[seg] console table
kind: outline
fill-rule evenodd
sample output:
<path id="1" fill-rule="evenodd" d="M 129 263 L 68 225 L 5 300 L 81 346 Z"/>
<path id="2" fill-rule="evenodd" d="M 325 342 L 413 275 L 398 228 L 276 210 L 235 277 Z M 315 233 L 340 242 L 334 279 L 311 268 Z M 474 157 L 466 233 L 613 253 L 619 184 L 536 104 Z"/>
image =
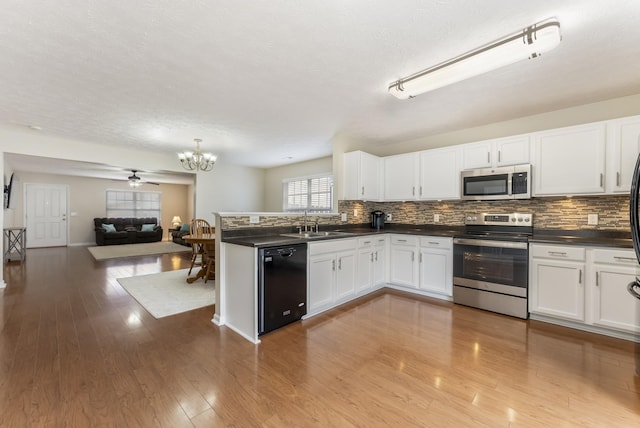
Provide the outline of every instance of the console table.
<path id="1" fill-rule="evenodd" d="M 4 238 L 3 236 L 4 246 L 4 262 L 11 261 L 12 257 L 12 253 L 17 254 L 18 258 L 13 259 L 23 261 L 26 255 L 26 227 L 13 227 L 11 228 L 4 228 L 3 230 Z"/>

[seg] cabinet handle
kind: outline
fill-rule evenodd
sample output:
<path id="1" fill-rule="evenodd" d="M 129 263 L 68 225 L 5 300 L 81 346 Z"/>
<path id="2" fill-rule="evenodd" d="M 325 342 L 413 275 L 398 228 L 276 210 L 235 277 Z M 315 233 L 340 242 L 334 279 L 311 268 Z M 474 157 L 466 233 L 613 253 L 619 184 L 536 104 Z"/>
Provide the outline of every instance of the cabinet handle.
<path id="1" fill-rule="evenodd" d="M 596 284 L 594 285 L 599 286 L 599 272 L 596 272 L 596 278 L 595 276 L 596 282 L 595 280 Z"/>
<path id="2" fill-rule="evenodd" d="M 498 162 L 502 161 L 501 160 L 501 152 L 502 151 L 498 150 Z"/>
<path id="3" fill-rule="evenodd" d="M 422 263 L 423 262 L 422 253 L 420 253 L 419 256 L 419 263 Z"/>
<path id="4" fill-rule="evenodd" d="M 416 261 L 415 260 L 415 252 L 412 252 L 412 262 Z"/>
<path id="5" fill-rule="evenodd" d="M 619 186 L 620 186 L 620 172 L 617 172 L 616 175 L 616 185 Z"/>
<path id="6" fill-rule="evenodd" d="M 371 262 L 375 261 L 374 260 L 374 254 L 372 251 L 371 256 Z"/>
<path id="7" fill-rule="evenodd" d="M 579 269 L 579 284 L 582 284 L 582 269 Z"/>
<path id="8" fill-rule="evenodd" d="M 336 264 L 334 259 L 332 262 L 332 270 L 335 271 L 336 269 Z"/>
<path id="9" fill-rule="evenodd" d="M 441 243 L 437 242 L 433 242 L 429 241 L 428 244 L 433 245 L 438 245 Z"/>
<path id="10" fill-rule="evenodd" d="M 618 256 L 614 256 L 613 258 L 620 261 L 631 262 L 636 262 L 636 260 L 635 258 L 627 257 Z"/>
<path id="11" fill-rule="evenodd" d="M 338 261 L 338 270 L 341 270 L 341 262 L 342 258 L 339 258 Z"/>
<path id="12" fill-rule="evenodd" d="M 407 240 L 405 239 L 398 239 L 397 242 L 407 242 Z"/>
<path id="13" fill-rule="evenodd" d="M 566 252 L 552 251 L 548 251 L 548 254 L 552 256 L 557 256 L 566 257 L 567 255 L 567 253 Z"/>
<path id="14" fill-rule="evenodd" d="M 487 152 L 487 162 L 490 163 L 491 161 L 490 156 L 490 152 Z"/>
<path id="15" fill-rule="evenodd" d="M 364 196 L 364 186 L 362 186 L 361 191 L 361 195 Z"/>
<path id="16" fill-rule="evenodd" d="M 375 260 L 377 263 L 378 259 L 378 251 L 376 251 L 375 254 Z"/>
<path id="17" fill-rule="evenodd" d="M 415 196 L 415 186 L 413 186 L 412 189 L 412 195 Z"/>
<path id="18" fill-rule="evenodd" d="M 370 241 L 364 241 L 363 244 L 369 244 L 372 242 Z"/>
<path id="19" fill-rule="evenodd" d="M 603 185 L 603 175 L 604 174 L 600 173 L 600 187 L 604 186 Z"/>
<path id="20" fill-rule="evenodd" d="M 419 195 L 422 196 L 422 186 L 420 186 L 419 191 Z"/>

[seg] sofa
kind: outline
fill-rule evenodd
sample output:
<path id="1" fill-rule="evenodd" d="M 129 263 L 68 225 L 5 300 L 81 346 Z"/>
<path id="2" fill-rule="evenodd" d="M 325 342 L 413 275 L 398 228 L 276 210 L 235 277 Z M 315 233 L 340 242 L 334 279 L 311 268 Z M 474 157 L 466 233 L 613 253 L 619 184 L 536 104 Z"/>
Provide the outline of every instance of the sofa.
<path id="1" fill-rule="evenodd" d="M 163 230 L 155 217 L 148 217 L 146 218 L 94 218 L 94 226 L 96 238 L 96 244 L 100 246 L 106 245 L 131 244 L 157 242 L 162 240 L 163 234 Z"/>
<path id="2" fill-rule="evenodd" d="M 190 234 L 190 227 L 188 223 L 183 223 L 180 228 L 175 229 L 171 231 L 172 241 L 175 243 L 186 246 L 191 246 L 191 244 L 186 242 L 183 237 Z"/>

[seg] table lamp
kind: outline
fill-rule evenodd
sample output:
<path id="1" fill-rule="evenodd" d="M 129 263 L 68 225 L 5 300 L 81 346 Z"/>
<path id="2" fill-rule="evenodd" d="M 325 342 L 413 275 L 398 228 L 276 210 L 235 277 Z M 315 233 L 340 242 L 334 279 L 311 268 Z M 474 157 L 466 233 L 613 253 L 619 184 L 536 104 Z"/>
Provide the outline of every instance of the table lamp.
<path id="1" fill-rule="evenodd" d="M 174 228 L 178 228 L 182 224 L 182 220 L 181 220 L 180 216 L 174 216 L 171 221 L 173 225 Z"/>

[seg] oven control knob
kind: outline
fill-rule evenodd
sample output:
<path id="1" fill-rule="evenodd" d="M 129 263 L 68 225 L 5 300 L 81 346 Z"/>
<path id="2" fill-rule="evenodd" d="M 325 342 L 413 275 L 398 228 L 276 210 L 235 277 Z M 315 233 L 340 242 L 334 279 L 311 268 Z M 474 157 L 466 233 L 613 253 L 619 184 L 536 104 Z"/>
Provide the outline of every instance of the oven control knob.
<path id="1" fill-rule="evenodd" d="M 519 221 L 517 222 L 522 222 L 523 221 L 523 217 L 522 219 L 521 217 L 517 219 Z"/>
<path id="2" fill-rule="evenodd" d="M 511 220 L 512 222 L 516 222 L 516 218 L 514 217 L 512 217 Z"/>
<path id="3" fill-rule="evenodd" d="M 529 222 L 530 221 L 529 217 L 527 217 L 523 220 L 526 222 Z"/>

